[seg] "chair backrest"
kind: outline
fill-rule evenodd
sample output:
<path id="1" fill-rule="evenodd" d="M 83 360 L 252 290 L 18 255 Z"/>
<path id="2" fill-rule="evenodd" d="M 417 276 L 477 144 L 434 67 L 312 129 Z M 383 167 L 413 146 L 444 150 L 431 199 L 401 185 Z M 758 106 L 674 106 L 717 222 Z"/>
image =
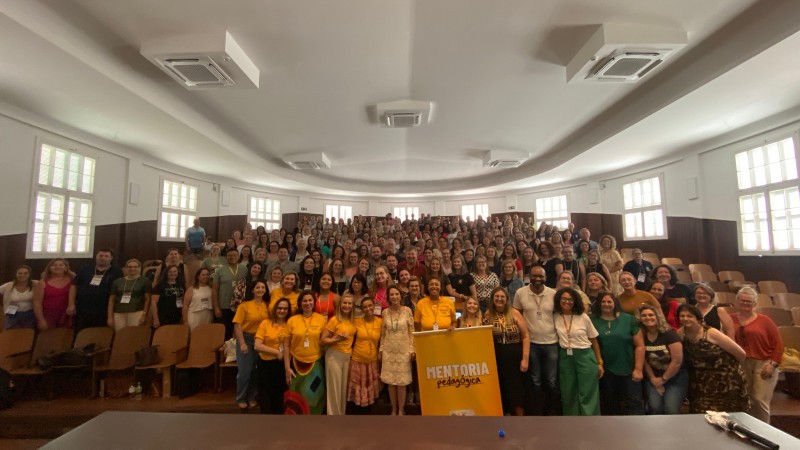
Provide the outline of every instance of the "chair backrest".
<path id="1" fill-rule="evenodd" d="M 774 302 L 775 306 L 780 307 L 787 310 L 790 310 L 794 307 L 800 307 L 800 294 L 790 293 L 776 293 L 772 298 Z"/>
<path id="2" fill-rule="evenodd" d="M 212 362 L 215 360 L 218 349 L 224 344 L 225 328 L 223 324 L 215 323 L 209 324 L 201 324 L 191 331 L 188 359 L 195 361 L 205 359 L 207 359 Z"/>
<path id="3" fill-rule="evenodd" d="M 677 278 L 679 282 L 685 284 L 689 284 L 693 283 L 693 280 L 691 276 L 688 272 L 684 271 L 678 271 L 677 273 L 676 271 Z"/>
<path id="4" fill-rule="evenodd" d="M 758 282 L 758 288 L 760 292 L 771 296 L 778 293 L 788 293 L 788 290 L 786 286 L 782 281 L 769 280 L 767 281 L 762 281 Z"/>
<path id="5" fill-rule="evenodd" d="M 690 268 L 691 279 L 695 282 L 705 282 L 718 281 L 717 276 L 713 271 L 702 269 L 694 269 Z"/>
<path id="6" fill-rule="evenodd" d="M 661 263 L 664 264 L 673 266 L 678 265 L 683 265 L 683 261 L 679 258 L 675 257 L 663 257 L 665 258 L 661 258 Z"/>
<path id="7" fill-rule="evenodd" d="M 779 326 L 779 330 L 784 346 L 788 348 L 793 348 L 800 351 L 800 327 L 794 326 Z"/>
<path id="8" fill-rule="evenodd" d="M 720 281 L 710 280 L 704 281 L 704 283 L 708 285 L 710 288 L 716 292 L 725 292 L 725 293 L 729 292 L 728 285 Z"/>
<path id="9" fill-rule="evenodd" d="M 747 281 L 746 280 L 742 272 L 736 271 L 720 271 L 718 274 L 719 280 L 723 282 L 728 282 L 732 281 L 741 282 Z"/>
<path id="10" fill-rule="evenodd" d="M 64 352 L 71 348 L 73 340 L 74 332 L 72 328 L 51 328 L 40 332 L 36 338 L 31 358 L 30 366 L 33 366 L 42 357 L 51 353 Z"/>
<path id="11" fill-rule="evenodd" d="M 620 254 L 623 258 L 627 257 L 632 258 L 633 252 L 634 249 L 630 248 L 621 248 L 619 249 L 618 249 Z"/>
<path id="12" fill-rule="evenodd" d="M 80 330 L 74 342 L 73 348 L 77 349 L 81 349 L 90 344 L 95 344 L 97 350 L 110 348 L 114 333 L 114 329 L 109 327 L 92 327 Z"/>
<path id="13" fill-rule="evenodd" d="M 715 298 L 718 305 L 736 305 L 736 298 L 735 294 L 728 292 L 715 292 Z"/>
<path id="14" fill-rule="evenodd" d="M 33 348 L 35 334 L 33 329 L 8 329 L 0 333 L 0 368 L 7 370 L 11 369 L 10 365 L 11 361 L 7 360 L 7 356 L 19 353 L 29 351 Z"/>
<path id="15" fill-rule="evenodd" d="M 791 310 L 792 319 L 794 324 L 800 324 L 800 307 L 793 307 Z M 796 327 L 800 329 L 800 326 Z M 800 350 L 800 348 L 797 349 Z"/>
<path id="16" fill-rule="evenodd" d="M 654 267 L 660 265 L 660 259 L 657 253 L 643 253 L 643 260 L 650 262 Z"/>
<path id="17" fill-rule="evenodd" d="M 789 326 L 793 325 L 791 312 L 781 308 L 775 307 L 765 307 L 761 308 L 757 308 L 757 312 L 771 318 L 777 326 Z"/>
<path id="18" fill-rule="evenodd" d="M 165 325 L 156 329 L 153 338 L 152 346 L 158 346 L 159 355 L 162 361 L 175 361 L 175 352 L 180 349 L 187 346 L 189 339 L 189 329 L 188 325 Z"/>
<path id="19" fill-rule="evenodd" d="M 148 326 L 131 326 L 123 328 L 116 333 L 113 342 L 109 363 L 109 367 L 113 369 L 121 369 L 133 367 L 135 362 L 135 353 L 149 344 L 151 334 Z"/>
<path id="20" fill-rule="evenodd" d="M 757 307 L 773 307 L 775 306 L 772 298 L 768 295 L 759 293 L 757 296 L 756 301 Z"/>
<path id="21" fill-rule="evenodd" d="M 688 265 L 689 271 L 699 271 L 714 272 L 711 266 L 707 264 L 706 264 L 693 263 Z"/>

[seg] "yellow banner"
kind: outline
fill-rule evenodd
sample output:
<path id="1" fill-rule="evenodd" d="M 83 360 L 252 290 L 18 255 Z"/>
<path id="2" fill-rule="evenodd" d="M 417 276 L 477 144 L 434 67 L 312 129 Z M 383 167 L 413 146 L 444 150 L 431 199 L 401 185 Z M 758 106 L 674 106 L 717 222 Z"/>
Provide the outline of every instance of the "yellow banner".
<path id="1" fill-rule="evenodd" d="M 451 331 L 434 331 L 414 333 L 422 415 L 448 415 L 503 416 L 491 326 L 458 329 Z"/>

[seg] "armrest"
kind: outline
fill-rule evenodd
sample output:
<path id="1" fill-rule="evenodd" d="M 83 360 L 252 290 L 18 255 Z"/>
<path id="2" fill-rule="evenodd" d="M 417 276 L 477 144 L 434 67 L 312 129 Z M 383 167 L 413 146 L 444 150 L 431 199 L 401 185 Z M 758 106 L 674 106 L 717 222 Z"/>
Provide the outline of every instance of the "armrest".
<path id="1" fill-rule="evenodd" d="M 176 356 L 175 360 L 177 364 L 184 361 L 189 358 L 188 357 L 189 348 L 188 346 L 184 346 L 184 347 L 178 349 L 174 352 Z"/>
<path id="2" fill-rule="evenodd" d="M 5 358 L 9 361 L 9 369 L 12 370 L 26 367 L 31 365 L 32 350 L 28 351 L 20 352 L 13 354 L 9 355 Z"/>

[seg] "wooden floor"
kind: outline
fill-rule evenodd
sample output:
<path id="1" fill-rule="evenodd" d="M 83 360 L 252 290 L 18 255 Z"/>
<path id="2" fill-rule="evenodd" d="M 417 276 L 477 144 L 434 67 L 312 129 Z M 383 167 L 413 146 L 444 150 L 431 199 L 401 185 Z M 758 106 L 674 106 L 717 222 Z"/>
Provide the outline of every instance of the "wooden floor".
<path id="1" fill-rule="evenodd" d="M 19 401 L 12 409 L 0 412 L 0 450 L 11 449 L 17 450 L 37 448 L 67 432 L 105 411 L 127 411 L 241 414 L 233 400 L 234 392 L 229 389 L 221 393 L 202 392 L 186 399 L 172 398 L 143 397 L 140 401 L 123 398 L 110 399 L 60 398 L 49 401 L 41 398 L 33 398 Z M 800 400 L 785 393 L 779 387 L 772 400 L 772 425 L 800 439 Z M 376 412 L 388 414 L 388 405 L 379 404 Z M 419 414 L 419 408 L 408 408 L 408 414 Z M 250 409 L 246 414 L 258 414 L 258 409 Z"/>

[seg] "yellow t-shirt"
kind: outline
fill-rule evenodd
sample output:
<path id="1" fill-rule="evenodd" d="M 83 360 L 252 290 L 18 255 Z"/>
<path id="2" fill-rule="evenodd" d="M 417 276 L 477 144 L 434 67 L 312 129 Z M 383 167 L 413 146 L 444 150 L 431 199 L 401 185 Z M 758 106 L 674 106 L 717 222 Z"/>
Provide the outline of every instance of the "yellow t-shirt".
<path id="1" fill-rule="evenodd" d="M 302 362 L 309 363 L 316 362 L 322 355 L 321 344 L 320 340 L 322 331 L 326 324 L 326 319 L 321 315 L 313 312 L 311 317 L 307 318 L 302 315 L 296 315 L 291 317 L 288 321 L 282 337 L 290 337 L 290 351 L 293 357 Z M 306 346 L 306 338 L 309 345 Z"/>
<path id="2" fill-rule="evenodd" d="M 233 323 L 237 323 L 241 325 L 243 331 L 247 333 L 254 334 L 256 333 L 261 323 L 269 317 L 267 306 L 266 302 L 257 302 L 254 300 L 250 300 L 241 303 L 237 308 L 233 321 Z"/>
<path id="3" fill-rule="evenodd" d="M 434 308 L 434 304 L 429 297 L 424 297 L 418 301 L 415 311 L 414 318 L 415 323 L 421 323 L 421 331 L 430 331 L 434 329 L 434 323 L 438 324 L 438 329 L 443 330 L 449 328 L 451 324 L 456 322 L 455 304 L 451 300 L 444 298 L 440 298 L 437 302 L 436 308 Z"/>
<path id="4" fill-rule="evenodd" d="M 284 295 L 281 288 L 273 290 L 270 294 L 270 299 L 269 310 L 271 311 L 276 301 L 282 298 L 286 298 L 290 300 L 291 314 L 293 315 L 297 313 L 297 300 L 299 296 L 299 292 L 294 291 L 288 295 Z"/>
<path id="5" fill-rule="evenodd" d="M 265 346 L 278 350 L 283 343 L 283 338 L 286 326 L 286 323 L 278 326 L 268 319 L 262 322 L 259 326 L 255 336 L 256 339 L 261 339 Z M 277 359 L 277 356 L 271 353 L 259 352 L 259 355 L 262 360 L 268 361 Z"/>
<path id="6" fill-rule="evenodd" d="M 355 342 L 353 347 L 351 359 L 356 362 L 369 363 L 376 361 L 378 354 L 378 346 L 381 334 L 382 318 L 375 317 L 372 322 L 367 323 L 363 317 L 355 319 L 354 326 L 356 331 Z"/>
<path id="7" fill-rule="evenodd" d="M 351 321 L 346 319 L 341 321 L 335 316 L 328 321 L 326 326 L 327 330 L 334 334 L 339 334 L 346 333 L 347 338 L 330 346 L 334 349 L 343 353 L 350 354 L 352 351 L 352 347 L 356 329 Z"/>

